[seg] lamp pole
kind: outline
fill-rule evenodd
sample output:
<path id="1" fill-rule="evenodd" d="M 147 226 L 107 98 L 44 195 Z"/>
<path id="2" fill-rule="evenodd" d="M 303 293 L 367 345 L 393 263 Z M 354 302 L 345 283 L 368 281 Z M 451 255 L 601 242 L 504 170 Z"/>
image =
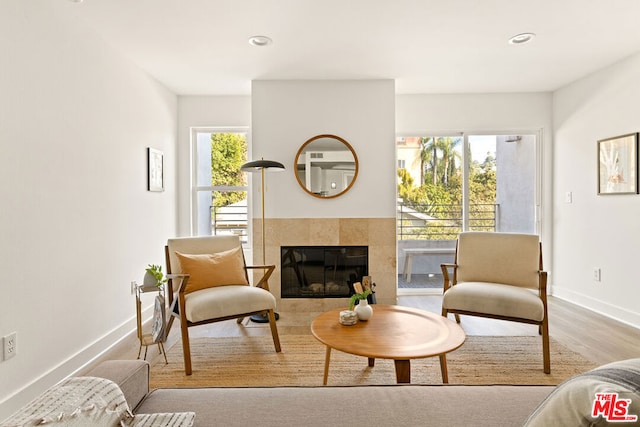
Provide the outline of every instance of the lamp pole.
<path id="1" fill-rule="evenodd" d="M 262 225 L 261 223 L 262 245 L 262 265 L 266 265 L 265 213 L 265 169 L 268 169 L 276 171 L 281 171 L 285 169 L 284 165 L 278 162 L 261 158 L 261 160 L 247 162 L 241 166 L 241 170 L 247 172 L 255 172 L 260 171 L 261 175 L 261 217 Z M 267 323 L 268 319 L 267 316 L 255 315 L 250 317 L 252 321 L 260 323 Z M 277 320 L 279 317 L 278 313 L 275 313 Z"/>
<path id="2" fill-rule="evenodd" d="M 264 166 L 261 170 L 261 214 L 262 248 L 262 265 L 266 265 L 266 256 L 265 233 L 265 169 Z"/>

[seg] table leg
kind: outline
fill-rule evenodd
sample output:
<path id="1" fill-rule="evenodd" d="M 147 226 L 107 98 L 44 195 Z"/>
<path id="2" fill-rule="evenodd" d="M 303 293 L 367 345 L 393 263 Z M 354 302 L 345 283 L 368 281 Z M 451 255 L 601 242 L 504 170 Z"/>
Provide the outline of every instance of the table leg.
<path id="1" fill-rule="evenodd" d="M 374 367 L 375 363 L 375 358 L 368 358 L 368 366 L 370 367 Z"/>
<path id="2" fill-rule="evenodd" d="M 411 374 L 410 373 L 410 360 L 394 360 L 396 374 L 397 384 L 406 383 L 410 383 Z"/>
<path id="3" fill-rule="evenodd" d="M 323 381 L 323 385 L 327 385 L 328 380 L 328 376 L 329 366 L 330 361 L 331 347 L 327 346 L 326 347 L 326 352 L 325 363 Z"/>
<path id="4" fill-rule="evenodd" d="M 446 354 L 445 356 L 444 354 L 439 356 L 443 383 L 448 383 L 448 376 L 446 360 Z"/>

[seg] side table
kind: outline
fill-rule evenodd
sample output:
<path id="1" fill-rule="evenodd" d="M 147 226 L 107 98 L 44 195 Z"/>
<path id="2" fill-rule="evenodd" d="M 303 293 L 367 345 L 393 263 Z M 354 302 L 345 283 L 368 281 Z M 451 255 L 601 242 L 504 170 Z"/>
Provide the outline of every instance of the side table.
<path id="1" fill-rule="evenodd" d="M 168 364 L 164 343 L 166 340 L 167 331 L 166 324 L 166 302 L 163 292 L 163 288 L 158 289 L 156 286 L 151 290 L 140 285 L 136 285 L 135 293 L 136 297 L 137 334 L 140 344 L 137 359 L 140 358 L 141 351 L 143 346 L 145 347 L 144 360 L 146 360 L 147 351 L 149 346 L 156 344 L 158 345 L 159 353 L 164 356 L 165 364 Z M 143 332 L 142 321 L 141 294 L 155 292 L 159 294 L 155 297 L 154 306 L 154 311 L 152 327 L 150 332 Z"/>

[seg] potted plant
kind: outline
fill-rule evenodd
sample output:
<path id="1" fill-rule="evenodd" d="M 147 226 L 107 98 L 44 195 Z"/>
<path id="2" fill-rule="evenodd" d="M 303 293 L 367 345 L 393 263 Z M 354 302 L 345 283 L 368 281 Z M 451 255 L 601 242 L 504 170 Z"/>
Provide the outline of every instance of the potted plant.
<path id="1" fill-rule="evenodd" d="M 367 299 L 367 297 L 371 294 L 371 290 L 368 289 L 361 293 L 356 293 L 351 296 L 350 301 L 349 309 L 353 312 L 355 305 L 356 301 L 368 300 Z"/>
<path id="2" fill-rule="evenodd" d="M 350 299 L 350 310 L 355 311 L 359 320 L 364 321 L 369 320 L 373 314 L 373 309 L 368 303 L 367 297 L 371 294 L 371 290 L 367 288 L 364 292 L 358 293 L 353 294 Z M 359 301 L 357 307 L 355 307 L 356 300 Z"/>
<path id="3" fill-rule="evenodd" d="M 149 264 L 145 270 L 145 274 L 142 287 L 143 291 L 149 291 L 155 288 L 159 291 L 161 291 L 164 284 L 167 280 L 162 271 L 162 266 L 159 265 Z"/>

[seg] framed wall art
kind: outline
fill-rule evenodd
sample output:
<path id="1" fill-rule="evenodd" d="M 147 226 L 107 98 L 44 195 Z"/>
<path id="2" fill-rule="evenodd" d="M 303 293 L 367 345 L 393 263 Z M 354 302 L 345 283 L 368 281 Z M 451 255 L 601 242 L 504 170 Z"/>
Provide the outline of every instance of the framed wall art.
<path id="1" fill-rule="evenodd" d="M 163 152 L 152 148 L 147 148 L 148 178 L 148 191 L 164 191 L 163 156 Z"/>
<path id="2" fill-rule="evenodd" d="M 603 195 L 626 194 L 638 194 L 638 133 L 632 133 L 598 141 L 598 194 Z"/>

